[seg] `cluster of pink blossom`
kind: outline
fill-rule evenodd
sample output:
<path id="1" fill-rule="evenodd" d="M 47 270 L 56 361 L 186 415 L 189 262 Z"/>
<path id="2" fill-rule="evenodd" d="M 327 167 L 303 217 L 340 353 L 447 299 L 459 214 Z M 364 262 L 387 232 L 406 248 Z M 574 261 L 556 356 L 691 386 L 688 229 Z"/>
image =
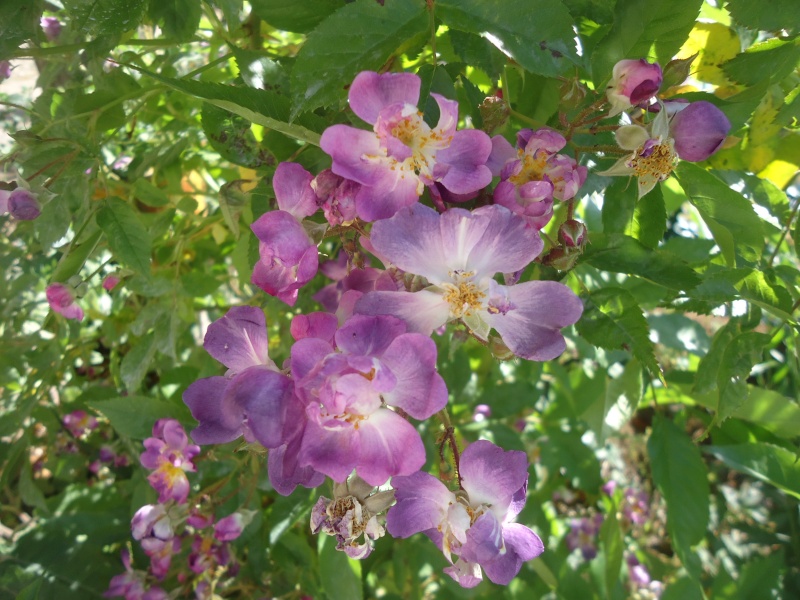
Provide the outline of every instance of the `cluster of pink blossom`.
<path id="1" fill-rule="evenodd" d="M 523 452 L 505 451 L 486 440 L 474 442 L 461 453 L 454 449 L 459 488 L 454 490 L 424 471 L 425 448 L 413 420 L 425 420 L 446 409 L 449 392 L 436 369 L 437 351 L 431 335 L 452 323 L 499 355 L 537 361 L 556 359 L 567 347 L 561 330 L 579 321 L 583 302 L 559 281 L 521 280 L 530 264 L 541 259 L 545 245 L 540 231 L 553 219 L 556 202 L 569 204 L 548 256 L 578 257 L 587 240 L 586 226 L 573 217 L 574 203 L 588 170 L 562 152 L 568 139 L 550 128 L 518 132 L 516 149 L 504 138 L 473 129 L 458 129 L 458 103 L 433 93 L 439 121 L 431 126 L 417 108 L 422 83 L 416 74 L 362 72 L 349 87 L 349 107 L 371 130 L 336 124 L 322 133 L 321 146 L 331 157 L 332 167 L 315 176 L 296 163 L 280 163 L 272 180 L 278 208 L 261 216 L 251 225 L 260 247 L 251 282 L 267 293 L 294 307 L 302 288 L 320 271 L 334 281 L 314 296 L 326 311 L 295 315 L 290 328 L 294 341 L 289 359 L 279 367 L 269 358 L 266 319 L 259 307 L 237 306 L 209 326 L 203 347 L 228 369 L 225 375 L 196 380 L 183 397 L 199 425 L 190 433 L 197 444 L 221 444 L 243 437 L 268 449 L 268 476 L 278 493 L 289 494 L 298 486 L 314 488 L 328 477 L 334 481 L 334 498 L 320 497 L 312 512 L 311 530 L 335 536 L 338 548 L 354 558 L 364 558 L 384 532 L 400 539 L 422 531 L 440 548 L 450 564 L 444 571 L 465 588 L 479 584 L 483 571 L 492 582 L 508 585 L 524 563 L 545 549 L 535 532 L 514 520 L 526 502 L 528 461 Z M 650 103 L 660 84 L 661 73 L 637 64 L 617 67 L 609 91 L 613 114 Z M 318 246 L 329 226 L 342 236 L 352 234 L 338 258 L 320 264 Z M 673 117 L 673 134 L 684 141 L 696 111 L 687 126 Z M 594 537 L 599 523 L 592 522 L 584 537 Z M 321 210 L 328 225 L 309 219 Z"/>
<path id="2" fill-rule="evenodd" d="M 616 132 L 616 140 L 621 148 L 632 153 L 621 158 L 609 169 L 600 173 L 606 175 L 637 176 L 640 198 L 649 192 L 658 182 L 666 179 L 673 171 L 678 159 L 694 162 L 706 160 L 722 147 L 731 128 L 731 124 L 723 112 L 713 104 L 706 101 L 688 102 L 684 100 L 662 101 L 657 97 L 663 78 L 661 66 L 642 60 L 622 60 L 614 67 L 612 79 L 606 91 L 611 107 L 612 116 L 631 109 L 642 109 L 646 112 L 658 112 L 656 118 L 646 124 L 642 120 L 620 127 Z"/>
<path id="3" fill-rule="evenodd" d="M 253 512 L 242 509 L 218 520 L 209 511 L 201 511 L 189 501 L 190 484 L 186 474 L 196 470 L 193 460 L 200 452 L 199 447 L 190 443 L 182 426 L 175 419 L 159 419 L 153 427 L 153 436 L 144 441 L 145 450 L 140 457 L 141 465 L 153 471 L 147 480 L 159 495 L 158 503 L 142 506 L 135 514 L 131 522 L 132 537 L 139 542 L 150 563 L 147 571 L 132 569 L 130 552 L 123 550 L 122 556 L 125 572 L 112 578 L 104 597 L 123 597 L 127 600 L 162 600 L 171 596 L 158 584 L 165 580 L 172 568 L 174 557 L 185 554 L 187 571 L 180 571 L 177 576 L 179 583 L 190 583 L 198 600 L 206 600 L 213 597 L 215 587 L 223 568 L 229 576 L 236 575 L 238 569 L 228 543 L 238 538 L 253 516 Z"/>

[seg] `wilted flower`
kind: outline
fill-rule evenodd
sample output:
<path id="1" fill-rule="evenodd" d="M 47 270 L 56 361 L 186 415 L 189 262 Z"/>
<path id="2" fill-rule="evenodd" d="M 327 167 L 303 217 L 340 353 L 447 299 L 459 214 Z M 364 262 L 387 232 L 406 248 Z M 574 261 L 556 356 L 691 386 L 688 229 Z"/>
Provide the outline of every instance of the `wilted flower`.
<path id="1" fill-rule="evenodd" d="M 660 87 L 663 76 L 661 66 L 656 63 L 650 63 L 643 59 L 637 60 L 621 60 L 614 66 L 611 80 L 605 92 L 611 106 L 609 116 L 614 116 L 633 106 L 639 106 L 646 105 L 655 95 Z"/>
<path id="2" fill-rule="evenodd" d="M 200 453 L 199 447 L 188 443 L 188 438 L 182 426 L 176 419 L 159 419 L 153 426 L 153 436 L 144 440 L 143 444 L 146 450 L 140 457 L 141 464 L 146 468 L 155 470 L 147 477 L 150 484 L 159 494 L 159 502 L 164 503 L 171 499 L 180 504 L 186 502 L 190 487 L 186 472 L 194 472 L 196 468 L 192 461 L 195 456 Z"/>
<path id="3" fill-rule="evenodd" d="M 506 585 L 517 575 L 523 563 L 541 554 L 544 548 L 541 540 L 530 528 L 512 521 L 524 507 L 527 492 L 528 464 L 525 452 L 504 451 L 490 442 L 482 440 L 469 445 L 463 452 L 459 465 L 462 490 L 454 493 L 432 475 L 422 472 L 392 479 L 397 502 L 387 513 L 387 529 L 393 537 L 404 538 L 421 531 L 433 540 L 452 564 L 444 571 L 463 587 L 474 587 L 482 580 L 481 566 L 493 583 Z M 451 555 L 458 556 L 454 562 Z"/>
<path id="4" fill-rule="evenodd" d="M 334 496 L 333 500 L 321 496 L 311 511 L 311 529 L 314 534 L 321 532 L 336 537 L 338 550 L 343 550 L 350 558 L 361 559 L 366 558 L 373 550 L 373 540 L 383 537 L 385 530 L 377 519 L 377 515 L 385 511 L 394 500 L 394 492 L 390 490 L 373 493 L 376 488 L 356 475 L 352 476 L 343 482 L 334 484 Z"/>

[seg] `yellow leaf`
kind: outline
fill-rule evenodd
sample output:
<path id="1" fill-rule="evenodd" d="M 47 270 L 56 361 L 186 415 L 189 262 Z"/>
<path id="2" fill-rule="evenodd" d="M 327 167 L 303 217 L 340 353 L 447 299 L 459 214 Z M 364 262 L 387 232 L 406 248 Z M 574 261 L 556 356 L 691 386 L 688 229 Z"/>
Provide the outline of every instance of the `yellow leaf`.
<path id="1" fill-rule="evenodd" d="M 691 32 L 688 39 L 678 54 L 676 58 L 686 58 L 696 53 L 700 54 L 694 65 L 693 77 L 701 81 L 716 85 L 723 86 L 731 84 L 720 67 L 724 63 L 738 54 L 741 48 L 739 37 L 731 28 L 719 23 L 697 23 Z"/>

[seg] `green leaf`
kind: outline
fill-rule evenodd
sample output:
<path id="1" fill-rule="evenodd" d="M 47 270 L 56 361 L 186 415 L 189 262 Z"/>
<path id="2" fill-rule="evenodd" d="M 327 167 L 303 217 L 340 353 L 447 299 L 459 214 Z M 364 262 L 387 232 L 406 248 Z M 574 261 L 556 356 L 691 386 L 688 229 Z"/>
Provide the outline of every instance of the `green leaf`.
<path id="1" fill-rule="evenodd" d="M 423 3 L 417 0 L 394 0 L 382 6 L 373 0 L 358 0 L 336 11 L 321 23 L 309 36 L 299 53 L 291 74 L 291 86 L 293 103 L 292 116 L 323 106 L 331 106 L 345 99 L 347 88 L 357 74 L 364 70 L 378 70 L 391 56 L 398 56 L 418 43 L 429 30 L 429 21 Z"/>
<path id="2" fill-rule="evenodd" d="M 123 358 L 120 365 L 120 375 L 125 385 L 129 392 L 133 392 L 138 390 L 148 370 L 156 352 L 155 333 L 150 333 L 139 340 L 137 344 L 133 346 Z"/>
<path id="3" fill-rule="evenodd" d="M 769 31 L 778 31 L 792 26 L 796 29 L 800 23 L 800 5 L 794 0 L 770 0 L 768 5 L 750 0 L 730 0 L 727 4 L 727 8 L 733 18 L 739 23 L 751 28 Z"/>
<path id="4" fill-rule="evenodd" d="M 89 256 L 95 248 L 102 235 L 102 231 L 98 230 L 92 234 L 82 242 L 76 245 L 74 240 L 68 250 L 61 258 L 51 278 L 52 282 L 66 282 L 69 278 L 78 273 Z"/>
<path id="5" fill-rule="evenodd" d="M 600 475 L 600 464 L 595 455 L 594 451 L 582 442 L 580 432 L 574 431 L 565 432 L 555 428 L 545 430 L 547 442 L 541 445 L 541 462 L 554 473 L 563 472 L 564 476 L 577 488 L 592 494 L 598 493 L 599 489 L 603 482 Z"/>
<path id="6" fill-rule="evenodd" d="M 735 266 L 737 249 L 747 260 L 758 260 L 762 253 L 765 241 L 761 222 L 750 202 L 739 193 L 733 190 L 724 182 L 695 164 L 681 160 L 675 173 L 681 186 L 711 231 L 728 265 Z"/>
<path id="7" fill-rule="evenodd" d="M 749 443 L 726 446 L 711 446 L 703 448 L 705 452 L 712 454 L 732 468 L 766 482 L 797 498 L 800 498 L 800 462 L 796 454 L 785 448 L 766 443 Z"/>
<path id="8" fill-rule="evenodd" d="M 293 0 L 250 0 L 254 12 L 271 26 L 286 31 L 306 33 L 313 29 L 334 11 L 345 5 L 345 0 L 304 0 L 300 3 Z"/>
<path id="9" fill-rule="evenodd" d="M 610 380 L 606 390 L 603 423 L 600 439 L 604 440 L 614 432 L 619 431 L 632 417 L 642 397 L 643 387 L 641 364 L 635 359 L 631 359 L 628 363 L 619 377 Z"/>
<path id="10" fill-rule="evenodd" d="M 450 28 L 481 35 L 487 39 L 531 73 L 554 77 L 560 75 L 573 63 L 580 63 L 573 40 L 574 36 L 572 29 L 573 19 L 561 0 L 529 0 L 523 3 L 510 0 L 440 0 L 435 3 L 436 17 L 441 19 Z"/>
<path id="11" fill-rule="evenodd" d="M 619 60 L 653 57 L 663 66 L 676 54 L 688 37 L 698 15 L 703 0 L 625 0 L 616 3 L 612 28 L 597 46 L 592 54 L 592 71 L 594 80 L 597 86 L 610 78 L 613 67 Z"/>
<path id="12" fill-rule="evenodd" d="M 134 183 L 132 191 L 135 198 L 146 205 L 154 207 L 161 207 L 169 204 L 169 197 L 164 191 L 154 185 L 145 178 L 138 178 Z"/>
<path id="13" fill-rule="evenodd" d="M 133 29 L 139 25 L 146 7 L 146 0 L 65 0 L 63 4 L 70 16 L 70 20 L 74 29 L 78 31 L 84 31 L 94 36 L 104 36 L 120 34 Z"/>
<path id="14" fill-rule="evenodd" d="M 633 219 L 633 225 L 631 229 L 631 235 L 647 247 L 653 249 L 657 248 L 667 228 L 667 217 L 665 204 L 661 186 L 657 186 L 636 204 Z"/>
<path id="15" fill-rule="evenodd" d="M 99 400 L 87 403 L 89 407 L 97 411 L 107 418 L 113 427 L 119 434 L 136 439 L 143 439 L 152 435 L 153 424 L 160 418 L 177 418 L 178 414 L 174 405 L 157 399 L 144 396 L 132 395 L 106 400 Z"/>
<path id="16" fill-rule="evenodd" d="M 607 288 L 593 292 L 585 300 L 585 309 L 580 321 L 576 325 L 578 333 L 592 344 L 608 349 L 618 350 L 624 348 L 630 351 L 655 376 L 663 379 L 660 367 L 655 357 L 653 344 L 649 337 L 649 328 L 641 309 L 632 295 L 626 290 L 619 288 Z"/>
<path id="17" fill-rule="evenodd" d="M 186 41 L 191 40 L 199 26 L 202 13 L 202 7 L 201 0 L 150 0 L 149 11 L 150 18 L 161 26 L 167 37 L 176 41 Z"/>
<path id="18" fill-rule="evenodd" d="M 281 64 L 271 58 L 268 53 L 232 48 L 240 75 L 247 85 L 254 88 L 267 90 L 282 94 L 288 94 L 289 86 L 289 80 L 287 72 Z"/>
<path id="19" fill-rule="evenodd" d="M 361 576 L 361 562 L 350 558 L 342 551 L 336 550 L 336 542 L 331 536 L 323 534 L 318 538 L 319 570 L 320 580 L 326 596 L 330 600 L 363 600 L 363 590 Z"/>
<path id="20" fill-rule="evenodd" d="M 664 250 L 652 250 L 631 237 L 616 233 L 609 235 L 597 233 L 591 235 L 591 241 L 581 260 L 601 270 L 634 275 L 671 289 L 682 291 L 690 290 L 698 284 L 700 279 L 696 272 L 683 260 Z"/>
<path id="21" fill-rule="evenodd" d="M 605 190 L 603 194 L 602 220 L 603 226 L 603 232 L 607 234 L 618 233 L 622 234 L 628 232 L 631 226 L 638 197 L 637 185 L 628 178 L 617 177 L 612 179 L 611 183 Z"/>
<path id="22" fill-rule="evenodd" d="M 693 392 L 698 393 L 717 392 L 715 423 L 720 423 L 732 416 L 747 399 L 749 391 L 746 381 L 754 365 L 759 359 L 765 346 L 769 341 L 768 335 L 751 331 L 740 333 L 738 321 L 731 321 L 714 335 L 709 352 L 700 362 Z"/>
<path id="23" fill-rule="evenodd" d="M 778 436 L 789 439 L 794 439 L 800 434 L 800 407 L 796 401 L 786 397 L 777 392 L 753 386 L 748 386 L 748 396 L 746 401 L 734 412 L 733 416 L 756 424 Z"/>
<path id="24" fill-rule="evenodd" d="M 605 562 L 604 576 L 605 582 L 605 598 L 614 598 L 613 592 L 618 583 L 622 566 L 624 549 L 624 545 L 620 525 L 615 512 L 612 511 L 606 515 L 600 530 L 600 540 L 603 550 Z"/>
<path id="25" fill-rule="evenodd" d="M 133 65 L 126 65 L 176 90 L 204 100 L 218 107 L 243 117 L 251 122 L 282 133 L 290 137 L 318 146 L 320 136 L 317 132 L 325 127 L 318 118 L 312 115 L 305 115 L 293 124 L 289 123 L 290 102 L 287 98 L 266 90 L 259 90 L 248 87 L 233 86 L 183 79 L 174 79 L 142 69 Z"/>
<path id="26" fill-rule="evenodd" d="M 25 461 L 20 474 L 18 486 L 20 496 L 23 502 L 28 505 L 36 508 L 41 511 L 46 515 L 50 515 L 50 511 L 43 493 L 39 487 L 34 482 L 32 476 L 32 469 L 29 461 Z"/>
<path id="27" fill-rule="evenodd" d="M 105 234 L 109 245 L 116 257 L 121 262 L 144 276 L 150 276 L 150 264 L 151 242 L 150 237 L 132 207 L 118 197 L 109 197 L 98 212 L 96 219 L 98 225 Z"/>
<path id="28" fill-rule="evenodd" d="M 211 146 L 219 153 L 221 157 L 235 164 L 253 169 L 266 165 L 275 163 L 275 159 L 267 150 L 260 148 L 251 129 L 251 125 L 249 121 L 239 116 L 210 104 L 204 104 L 201 113 L 203 130 Z"/>
<path id="29" fill-rule="evenodd" d="M 481 69 L 491 78 L 495 80 L 499 79 L 506 61 L 505 56 L 493 45 L 486 39 L 478 35 L 451 28 L 447 33 L 453 46 L 453 50 L 463 62 Z"/>
<path id="30" fill-rule="evenodd" d="M 800 37 L 791 41 L 774 38 L 750 47 L 746 52 L 739 54 L 721 66 L 728 77 L 734 81 L 743 85 L 752 86 L 765 79 L 778 83 L 795 70 L 800 59 Z"/>
<path id="31" fill-rule="evenodd" d="M 710 491 L 707 475 L 707 470 L 699 450 L 685 432 L 661 416 L 656 416 L 647 446 L 654 482 L 664 497 L 667 507 L 667 526 L 673 546 L 688 569 L 686 557 L 691 555 L 691 546 L 698 543 L 704 538 L 709 521 L 709 499 Z"/>
<path id="32" fill-rule="evenodd" d="M 670 582 L 660 600 L 707 600 L 700 583 L 688 577 L 683 577 L 671 582 Z"/>
<path id="33" fill-rule="evenodd" d="M 50 248 L 66 234 L 69 228 L 71 219 L 71 214 L 67 202 L 67 198 L 58 195 L 42 206 L 41 215 L 36 220 L 34 224 L 38 237 L 43 247 Z"/>
<path id="34" fill-rule="evenodd" d="M 39 19 L 42 13 L 42 0 L 9 1 L 0 3 L 0 61 L 10 58 L 13 52 L 26 40 L 35 38 L 40 28 Z"/>
<path id="35" fill-rule="evenodd" d="M 704 274 L 702 283 L 693 290 L 691 296 L 693 300 L 706 301 L 713 305 L 718 306 L 735 299 L 744 299 L 784 320 L 791 320 L 792 299 L 788 291 L 780 282 L 773 269 L 766 271 L 750 269 L 724 269 L 716 271 L 710 271 Z"/>

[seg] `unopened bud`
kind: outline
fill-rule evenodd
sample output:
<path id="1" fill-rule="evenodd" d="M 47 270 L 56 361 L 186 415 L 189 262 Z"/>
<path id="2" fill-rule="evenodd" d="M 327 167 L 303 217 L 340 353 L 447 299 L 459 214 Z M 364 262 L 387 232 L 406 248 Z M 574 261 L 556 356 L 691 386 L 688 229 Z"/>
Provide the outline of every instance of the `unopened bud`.
<path id="1" fill-rule="evenodd" d="M 551 266 L 561 271 L 569 271 L 574 267 L 581 255 L 581 253 L 573 250 L 562 248 L 554 248 L 541 260 L 545 264 Z"/>
<path id="2" fill-rule="evenodd" d="M 491 134 L 496 129 L 505 124 L 508 119 L 510 114 L 510 110 L 507 104 L 502 98 L 495 96 L 489 96 L 479 105 L 479 109 L 483 122 L 483 129 L 486 133 Z"/>
<path id="3" fill-rule="evenodd" d="M 665 66 L 663 73 L 662 89 L 668 89 L 674 86 L 682 84 L 688 77 L 690 73 L 693 61 L 698 57 L 697 53 L 687 58 L 681 59 L 674 59 Z"/>
<path id="4" fill-rule="evenodd" d="M 586 226 L 581 222 L 573 219 L 569 219 L 562 224 L 558 232 L 558 239 L 563 245 L 569 248 L 581 248 L 585 245 L 587 232 Z"/>
<path id="5" fill-rule="evenodd" d="M 39 217 L 41 213 L 40 205 L 36 197 L 28 190 L 21 188 L 17 188 L 8 196 L 8 210 L 13 217 L 19 220 L 33 220 Z"/>

